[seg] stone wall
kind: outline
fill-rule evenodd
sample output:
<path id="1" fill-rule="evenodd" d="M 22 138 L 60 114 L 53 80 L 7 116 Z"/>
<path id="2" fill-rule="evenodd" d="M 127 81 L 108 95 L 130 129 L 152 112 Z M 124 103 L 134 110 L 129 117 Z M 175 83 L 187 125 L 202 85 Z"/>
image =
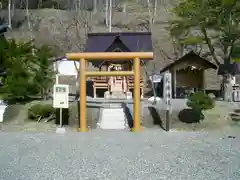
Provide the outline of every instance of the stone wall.
<path id="1" fill-rule="evenodd" d="M 100 107 L 96 106 L 87 106 L 87 126 L 92 129 L 95 129 L 97 124 L 98 118 L 100 115 Z M 73 102 L 75 103 L 71 103 L 69 107 L 69 126 L 78 128 L 79 126 L 79 111 L 79 107 L 77 103 L 78 102 Z"/>

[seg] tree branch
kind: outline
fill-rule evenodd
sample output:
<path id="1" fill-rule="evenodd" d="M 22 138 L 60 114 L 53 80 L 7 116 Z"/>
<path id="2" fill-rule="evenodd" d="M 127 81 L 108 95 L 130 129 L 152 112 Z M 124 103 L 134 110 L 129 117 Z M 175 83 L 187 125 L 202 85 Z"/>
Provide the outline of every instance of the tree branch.
<path id="1" fill-rule="evenodd" d="M 233 40 L 230 45 L 230 50 L 228 56 L 230 57 L 232 54 L 234 47 L 235 41 Z"/>
<path id="2" fill-rule="evenodd" d="M 160 50 L 160 53 L 164 56 L 163 59 L 164 57 L 167 58 L 167 60 L 175 61 L 176 59 L 175 58 L 171 58 L 162 48 L 158 49 Z"/>
<path id="3" fill-rule="evenodd" d="M 206 29 L 202 27 L 201 30 L 204 36 L 206 42 L 208 46 L 210 52 L 213 58 L 217 65 L 220 65 L 220 62 L 216 56 L 214 47 L 212 45 L 211 41 L 208 36 L 207 33 Z"/>

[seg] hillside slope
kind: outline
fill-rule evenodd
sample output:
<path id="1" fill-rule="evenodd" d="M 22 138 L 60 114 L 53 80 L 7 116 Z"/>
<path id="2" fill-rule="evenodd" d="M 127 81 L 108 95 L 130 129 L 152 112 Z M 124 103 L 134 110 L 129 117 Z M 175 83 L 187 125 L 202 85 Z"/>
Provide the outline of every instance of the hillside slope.
<path id="1" fill-rule="evenodd" d="M 27 20 L 26 11 L 22 10 L 16 10 L 13 15 L 13 29 L 6 34 L 8 38 L 14 38 L 18 40 L 25 40 L 33 38 L 37 45 L 48 44 L 54 48 L 58 56 L 64 55 L 67 52 L 84 50 L 87 32 L 106 32 L 109 30 L 105 25 L 105 12 L 101 11 L 94 14 L 91 12 L 83 10 L 79 11 L 50 9 L 38 9 L 36 10 L 30 10 L 30 29 Z M 147 65 L 147 71 L 151 71 L 153 68 L 153 64 L 155 64 L 156 68 L 160 69 L 173 61 L 167 57 L 174 57 L 174 47 L 170 36 L 166 28 L 168 26 L 168 22 L 172 17 L 170 11 L 171 5 L 166 3 L 158 6 L 155 22 L 151 29 L 155 57 L 154 62 Z M 134 1 L 129 1 L 126 14 L 113 9 L 112 27 L 112 31 L 116 32 L 129 31 L 148 31 L 147 25 L 147 21 L 149 18 L 148 8 L 146 6 Z M 219 82 L 216 82 L 216 73 L 210 70 L 206 74 L 207 86 L 214 89 L 219 86 Z M 7 13 L 2 11 L 0 15 L 6 17 Z"/>

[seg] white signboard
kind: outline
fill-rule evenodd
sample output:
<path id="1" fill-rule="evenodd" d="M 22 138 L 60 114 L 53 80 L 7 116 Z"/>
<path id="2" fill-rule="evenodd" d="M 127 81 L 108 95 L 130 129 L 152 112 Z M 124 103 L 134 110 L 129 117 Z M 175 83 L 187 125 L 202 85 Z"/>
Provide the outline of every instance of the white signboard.
<path id="1" fill-rule="evenodd" d="M 164 104 L 165 110 L 170 110 L 171 108 L 172 92 L 172 78 L 171 73 L 167 72 L 164 75 L 163 81 L 164 79 L 163 86 L 163 94 Z"/>
<path id="2" fill-rule="evenodd" d="M 153 74 L 155 75 L 150 76 L 150 80 L 154 83 L 158 83 L 161 82 L 162 78 L 162 75 L 158 74 Z"/>
<path id="3" fill-rule="evenodd" d="M 68 108 L 69 106 L 69 85 L 61 84 L 55 84 L 53 90 L 53 107 L 56 108 Z"/>

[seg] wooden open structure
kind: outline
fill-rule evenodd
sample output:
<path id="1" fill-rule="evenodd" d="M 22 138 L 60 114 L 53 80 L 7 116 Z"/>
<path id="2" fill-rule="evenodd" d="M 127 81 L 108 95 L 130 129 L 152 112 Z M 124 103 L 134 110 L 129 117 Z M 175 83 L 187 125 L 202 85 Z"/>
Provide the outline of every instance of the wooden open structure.
<path id="1" fill-rule="evenodd" d="M 152 47 L 151 33 L 147 32 L 115 32 L 111 33 L 89 33 L 86 46 L 86 52 L 152 52 L 153 48 Z M 98 59 L 93 60 L 89 60 L 93 66 L 97 68 L 99 72 L 106 71 L 110 72 L 114 70 L 115 71 L 133 71 L 133 63 L 132 58 L 128 59 L 121 58 L 114 61 L 109 60 L 108 58 L 98 57 Z M 102 76 L 90 77 L 93 82 L 93 92 L 95 99 L 99 95 L 101 91 L 111 91 L 112 86 L 110 82 L 112 77 Z M 114 79 L 120 82 L 122 80 L 124 83 L 124 91 L 133 93 L 134 85 L 134 80 L 133 76 L 121 77 L 119 76 Z M 141 97 L 143 97 L 144 91 L 144 80 L 142 74 L 140 74 L 140 89 Z M 145 60 L 152 60 L 152 58 L 150 59 L 141 60 L 141 65 L 147 61 Z"/>
<path id="2" fill-rule="evenodd" d="M 205 90 L 205 80 L 204 71 L 211 68 L 212 69 L 217 69 L 216 65 L 201 57 L 197 54 L 192 51 L 190 51 L 190 52 L 184 55 L 184 56 L 170 64 L 161 70 L 161 74 L 162 73 L 166 71 L 170 71 L 172 73 L 172 77 L 173 97 L 176 98 L 180 96 L 178 95 L 182 93 L 180 92 L 186 93 L 183 91 L 190 91 Z"/>
<path id="3" fill-rule="evenodd" d="M 100 52 L 99 53 L 95 52 L 96 53 L 70 53 L 66 54 L 66 58 L 70 60 L 78 60 L 78 62 L 80 58 L 80 92 L 80 117 L 79 122 L 80 120 L 80 126 L 79 131 L 82 132 L 86 132 L 88 131 L 87 127 L 86 106 L 86 78 L 90 76 L 134 76 L 134 124 L 133 131 L 137 132 L 141 130 L 140 121 L 140 66 L 141 60 L 139 59 L 153 59 L 153 52 L 110 52 L 106 53 Z M 94 71 L 96 72 L 91 71 L 87 71 L 87 61 L 91 60 L 93 61 L 99 59 L 99 58 L 104 59 L 108 59 L 109 61 L 124 60 L 133 60 L 133 71 Z"/>

